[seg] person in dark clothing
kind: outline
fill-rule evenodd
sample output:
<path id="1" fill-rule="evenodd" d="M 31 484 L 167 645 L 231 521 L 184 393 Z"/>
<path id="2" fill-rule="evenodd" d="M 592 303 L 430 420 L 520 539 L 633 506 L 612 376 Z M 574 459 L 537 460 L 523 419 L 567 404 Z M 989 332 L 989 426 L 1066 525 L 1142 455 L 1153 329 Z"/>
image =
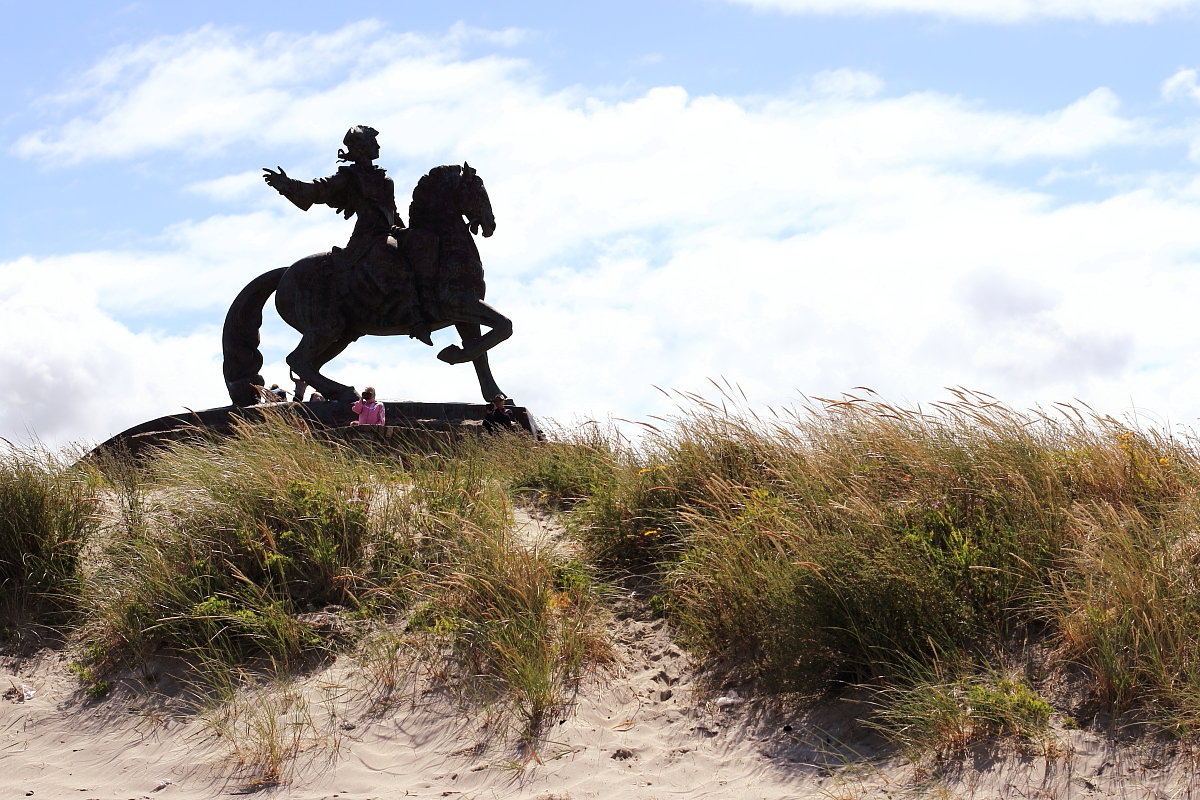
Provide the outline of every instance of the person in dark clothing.
<path id="1" fill-rule="evenodd" d="M 515 430 L 519 427 L 513 410 L 505 405 L 507 398 L 502 394 L 498 394 L 492 398 L 491 404 L 483 419 L 483 426 L 486 432 L 495 433 L 505 430 Z"/>

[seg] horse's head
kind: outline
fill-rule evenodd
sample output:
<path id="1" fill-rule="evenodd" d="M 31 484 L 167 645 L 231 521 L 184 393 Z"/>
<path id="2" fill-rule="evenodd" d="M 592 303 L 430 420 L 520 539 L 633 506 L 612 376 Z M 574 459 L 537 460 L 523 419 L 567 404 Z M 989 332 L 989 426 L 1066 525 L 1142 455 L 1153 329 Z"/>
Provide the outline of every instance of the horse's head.
<path id="1" fill-rule="evenodd" d="M 488 237 L 494 233 L 496 224 L 487 192 L 481 179 L 473 168 L 466 163 L 461 166 L 445 165 L 434 168 L 420 180 L 414 189 L 413 200 L 410 206 L 410 222 L 415 227 L 424 227 L 443 232 L 460 228 L 465 216 L 471 234 L 478 234 L 482 228 L 483 236 Z"/>
<path id="2" fill-rule="evenodd" d="M 481 228 L 483 237 L 489 237 L 495 232 L 496 224 L 489 198 L 482 180 L 474 169 L 464 162 L 460 175 L 456 196 L 459 211 L 466 217 L 472 234 L 478 234 Z"/>

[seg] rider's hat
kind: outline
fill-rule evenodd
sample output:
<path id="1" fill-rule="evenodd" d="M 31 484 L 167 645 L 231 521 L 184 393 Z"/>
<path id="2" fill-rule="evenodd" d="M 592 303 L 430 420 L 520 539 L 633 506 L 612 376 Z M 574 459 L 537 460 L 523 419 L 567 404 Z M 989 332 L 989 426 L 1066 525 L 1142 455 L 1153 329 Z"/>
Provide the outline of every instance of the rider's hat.
<path id="1" fill-rule="evenodd" d="M 374 140 L 378 135 L 378 131 L 370 126 L 364 125 L 357 125 L 350 128 L 345 135 L 343 139 L 343 143 L 347 148 L 345 151 L 339 150 L 339 160 L 348 160 L 355 149 L 360 143 L 366 140 Z"/>
<path id="2" fill-rule="evenodd" d="M 348 147 L 352 147 L 354 142 L 367 138 L 373 138 L 378 136 L 378 131 L 370 126 L 364 125 L 357 125 L 349 128 L 343 139 L 343 144 Z"/>

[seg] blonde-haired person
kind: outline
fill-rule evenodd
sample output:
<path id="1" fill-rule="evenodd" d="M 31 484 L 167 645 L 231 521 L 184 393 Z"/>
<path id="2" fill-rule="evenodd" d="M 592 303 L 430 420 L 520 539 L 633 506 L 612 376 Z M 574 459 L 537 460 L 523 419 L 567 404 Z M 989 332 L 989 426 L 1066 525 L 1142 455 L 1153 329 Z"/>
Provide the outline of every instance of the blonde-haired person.
<path id="1" fill-rule="evenodd" d="M 371 425 L 386 426 L 386 409 L 384 403 L 376 401 L 375 388 L 367 386 L 363 391 L 360 399 L 353 404 L 351 410 L 358 415 L 358 419 L 349 423 L 353 426 L 362 425 Z"/>

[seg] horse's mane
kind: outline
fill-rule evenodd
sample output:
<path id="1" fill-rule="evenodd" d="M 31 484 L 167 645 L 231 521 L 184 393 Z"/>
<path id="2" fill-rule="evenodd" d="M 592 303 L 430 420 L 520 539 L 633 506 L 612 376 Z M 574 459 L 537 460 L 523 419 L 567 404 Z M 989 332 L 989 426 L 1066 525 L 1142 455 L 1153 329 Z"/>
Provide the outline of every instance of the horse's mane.
<path id="1" fill-rule="evenodd" d="M 433 168 L 419 180 L 413 192 L 410 208 L 410 214 L 430 213 L 446 203 L 446 196 L 456 188 L 461 175 L 461 167 L 457 165 L 441 165 Z"/>

